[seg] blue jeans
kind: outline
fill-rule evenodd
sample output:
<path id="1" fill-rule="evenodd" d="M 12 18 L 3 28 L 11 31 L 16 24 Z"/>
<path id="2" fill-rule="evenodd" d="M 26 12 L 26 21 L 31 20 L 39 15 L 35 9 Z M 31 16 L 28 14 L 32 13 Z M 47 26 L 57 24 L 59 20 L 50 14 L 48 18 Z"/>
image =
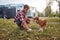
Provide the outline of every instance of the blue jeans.
<path id="1" fill-rule="evenodd" d="M 21 30 L 26 29 L 21 25 L 22 21 L 18 20 L 16 21 L 15 21 L 18 26 L 20 29 Z"/>

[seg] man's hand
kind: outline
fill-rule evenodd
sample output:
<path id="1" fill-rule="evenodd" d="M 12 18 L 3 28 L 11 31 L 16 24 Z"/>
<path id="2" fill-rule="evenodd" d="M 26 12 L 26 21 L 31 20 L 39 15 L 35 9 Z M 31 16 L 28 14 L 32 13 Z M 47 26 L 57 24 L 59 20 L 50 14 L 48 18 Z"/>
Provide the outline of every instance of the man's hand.
<path id="1" fill-rule="evenodd" d="M 26 23 L 29 24 L 30 23 L 30 19 L 28 18 L 27 17 Z"/>

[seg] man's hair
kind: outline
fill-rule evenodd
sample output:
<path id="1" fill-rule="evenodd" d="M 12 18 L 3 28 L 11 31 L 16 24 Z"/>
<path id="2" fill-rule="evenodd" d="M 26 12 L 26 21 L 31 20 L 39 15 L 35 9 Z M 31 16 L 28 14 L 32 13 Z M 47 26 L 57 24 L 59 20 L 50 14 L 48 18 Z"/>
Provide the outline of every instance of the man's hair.
<path id="1" fill-rule="evenodd" d="M 24 10 L 25 8 L 29 9 L 29 6 L 28 5 L 24 5 Z"/>

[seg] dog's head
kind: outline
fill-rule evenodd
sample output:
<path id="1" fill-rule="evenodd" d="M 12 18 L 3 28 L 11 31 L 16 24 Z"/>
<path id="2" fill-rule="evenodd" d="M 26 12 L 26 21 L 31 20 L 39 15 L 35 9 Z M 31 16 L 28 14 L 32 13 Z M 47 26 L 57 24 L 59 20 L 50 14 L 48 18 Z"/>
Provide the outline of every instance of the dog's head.
<path id="1" fill-rule="evenodd" d="M 32 19 L 36 20 L 40 20 L 39 19 L 38 17 L 36 17 Z"/>
<path id="2" fill-rule="evenodd" d="M 39 18 L 37 17 L 33 18 L 33 19 L 37 24 L 39 22 Z"/>

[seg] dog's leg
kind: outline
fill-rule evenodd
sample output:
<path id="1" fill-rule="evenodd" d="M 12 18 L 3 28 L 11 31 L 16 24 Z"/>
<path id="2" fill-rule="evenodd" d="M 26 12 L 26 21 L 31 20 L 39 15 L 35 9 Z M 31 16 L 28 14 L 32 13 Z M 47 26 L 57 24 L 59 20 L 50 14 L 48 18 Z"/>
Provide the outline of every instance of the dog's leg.
<path id="1" fill-rule="evenodd" d="M 39 30 L 37 30 L 43 32 L 43 27 L 39 26 Z"/>

